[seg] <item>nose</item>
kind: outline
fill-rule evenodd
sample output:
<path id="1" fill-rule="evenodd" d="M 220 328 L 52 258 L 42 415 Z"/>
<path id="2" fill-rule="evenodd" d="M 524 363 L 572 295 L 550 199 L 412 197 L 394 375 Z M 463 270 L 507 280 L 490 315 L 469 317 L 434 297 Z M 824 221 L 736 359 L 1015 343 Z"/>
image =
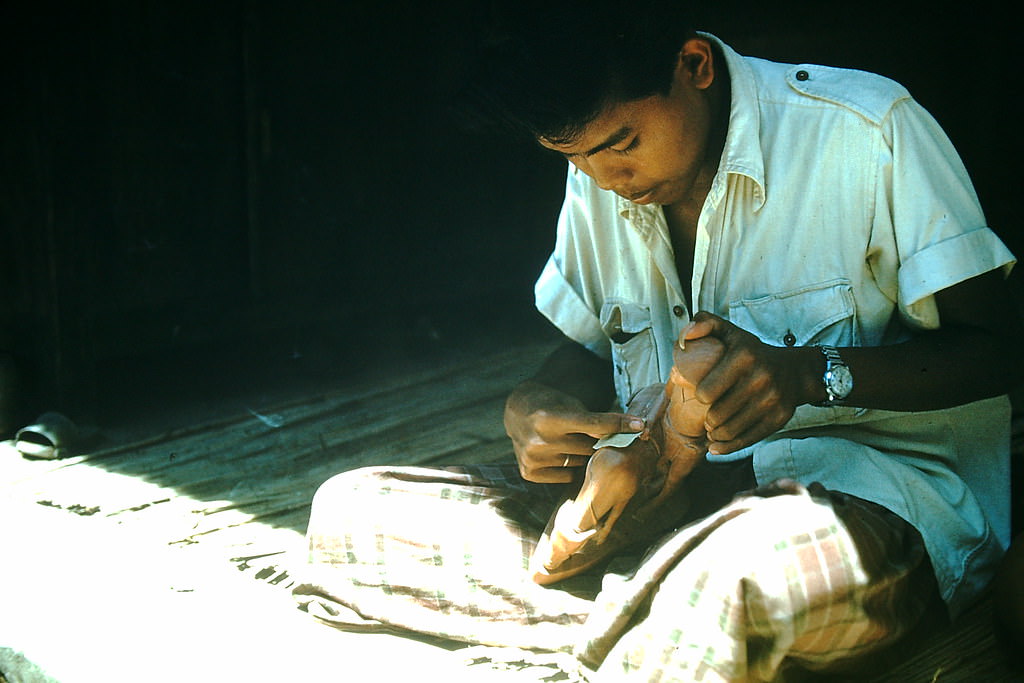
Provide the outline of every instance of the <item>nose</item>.
<path id="1" fill-rule="evenodd" d="M 600 153 L 586 160 L 585 164 L 581 165 L 581 169 L 595 180 L 599 187 L 604 190 L 613 190 L 627 185 L 633 176 L 633 172 L 631 166 L 623 160 L 612 158 L 596 158 L 606 156 Z"/>

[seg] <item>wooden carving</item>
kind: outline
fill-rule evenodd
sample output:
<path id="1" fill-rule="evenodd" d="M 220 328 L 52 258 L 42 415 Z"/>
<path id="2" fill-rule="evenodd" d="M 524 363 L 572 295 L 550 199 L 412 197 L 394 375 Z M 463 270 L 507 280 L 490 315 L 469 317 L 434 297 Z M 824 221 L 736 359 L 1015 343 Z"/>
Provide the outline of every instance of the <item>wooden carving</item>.
<path id="1" fill-rule="evenodd" d="M 578 493 L 564 501 L 556 510 L 531 558 L 531 570 L 534 581 L 541 584 L 550 584 L 579 573 L 606 559 L 646 526 L 656 524 L 659 510 L 678 489 L 686 476 L 703 457 L 707 449 L 705 418 L 708 407 L 696 398 L 696 386 L 721 357 L 723 346 L 715 337 L 703 337 L 679 342 L 669 382 L 644 388 L 630 402 L 628 413 L 645 417 L 647 427 L 629 446 L 600 448 L 591 457 Z"/>

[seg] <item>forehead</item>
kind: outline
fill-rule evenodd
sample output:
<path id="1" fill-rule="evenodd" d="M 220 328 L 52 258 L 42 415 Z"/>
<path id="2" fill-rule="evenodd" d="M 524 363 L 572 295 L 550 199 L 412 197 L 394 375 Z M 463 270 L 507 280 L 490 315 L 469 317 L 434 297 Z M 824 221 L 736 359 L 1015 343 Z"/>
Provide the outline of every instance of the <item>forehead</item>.
<path id="1" fill-rule="evenodd" d="M 542 146 L 569 156 L 590 156 L 625 139 L 642 127 L 649 116 L 649 98 L 639 100 L 617 103 L 607 107 L 584 127 L 580 133 L 569 141 L 555 141 L 542 137 L 538 141 Z"/>
<path id="2" fill-rule="evenodd" d="M 555 140 L 545 137 L 538 138 L 538 142 L 549 149 L 569 156 L 580 155 L 587 156 L 590 151 L 610 137 L 620 133 L 625 129 L 631 129 L 636 126 L 636 118 L 633 113 L 633 102 L 623 102 L 608 106 L 589 122 L 585 125 L 580 133 L 567 140 Z"/>

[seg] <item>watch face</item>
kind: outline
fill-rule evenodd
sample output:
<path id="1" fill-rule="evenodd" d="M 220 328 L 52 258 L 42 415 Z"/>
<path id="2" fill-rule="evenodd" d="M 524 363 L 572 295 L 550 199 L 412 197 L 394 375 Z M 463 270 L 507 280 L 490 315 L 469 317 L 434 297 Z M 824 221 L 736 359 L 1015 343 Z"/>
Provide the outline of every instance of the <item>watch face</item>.
<path id="1" fill-rule="evenodd" d="M 849 368 L 844 365 L 838 365 L 832 367 L 826 376 L 827 385 L 836 400 L 846 399 L 853 387 L 853 379 Z"/>

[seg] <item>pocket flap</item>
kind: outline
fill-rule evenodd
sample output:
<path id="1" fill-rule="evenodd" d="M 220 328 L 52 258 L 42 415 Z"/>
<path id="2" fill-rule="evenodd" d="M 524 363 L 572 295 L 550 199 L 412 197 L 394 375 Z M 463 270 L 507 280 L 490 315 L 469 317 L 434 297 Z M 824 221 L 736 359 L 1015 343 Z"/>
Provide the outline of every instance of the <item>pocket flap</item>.
<path id="1" fill-rule="evenodd" d="M 635 303 L 618 301 L 608 301 L 602 307 L 600 319 L 601 325 L 608 337 L 613 338 L 622 334 L 631 336 L 651 327 L 651 316 L 648 308 Z"/>
<path id="2" fill-rule="evenodd" d="M 813 343 L 829 343 L 837 345 L 855 345 L 857 335 L 853 322 L 855 307 L 850 282 L 844 278 L 754 299 L 740 300 L 730 304 L 729 319 L 736 325 L 754 334 L 766 343 L 778 346 L 805 346 Z M 824 335 L 820 334 L 832 325 L 836 327 Z M 844 320 L 849 320 L 849 324 L 835 325 Z"/>

